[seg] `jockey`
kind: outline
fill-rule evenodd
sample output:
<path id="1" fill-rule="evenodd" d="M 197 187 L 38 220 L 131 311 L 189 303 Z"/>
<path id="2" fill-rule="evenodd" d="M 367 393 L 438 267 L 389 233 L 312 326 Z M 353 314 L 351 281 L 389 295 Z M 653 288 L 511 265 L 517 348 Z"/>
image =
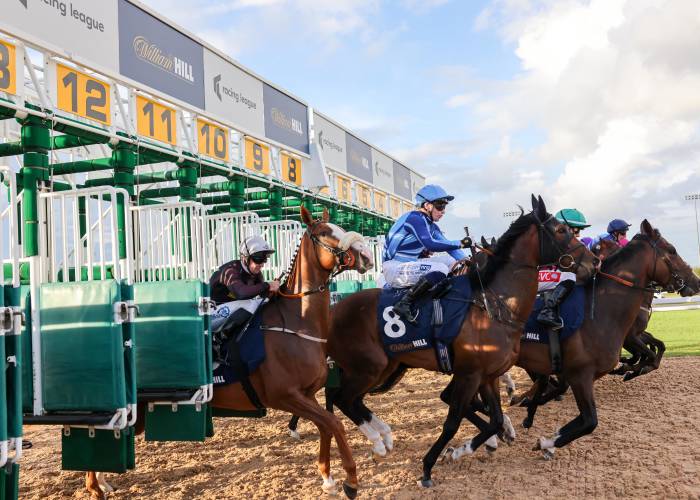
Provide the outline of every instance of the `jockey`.
<path id="1" fill-rule="evenodd" d="M 592 240 L 589 248 L 591 248 L 597 244 L 600 240 L 611 240 L 624 247 L 628 241 L 626 237 L 628 230 L 631 225 L 624 220 L 620 219 L 614 219 L 607 225 L 607 232 L 600 235 Z"/>
<path id="2" fill-rule="evenodd" d="M 544 325 L 548 326 L 557 331 L 564 326 L 558 310 L 559 306 L 568 296 L 574 288 L 576 281 L 576 275 L 571 272 L 558 271 L 556 268 L 550 269 L 541 268 L 539 272 L 538 292 L 546 292 L 543 297 L 544 301 L 543 307 L 538 315 L 537 320 Z M 580 234 L 581 230 L 590 226 L 582 213 L 576 209 L 569 208 L 558 211 L 555 215 L 556 219 L 570 228 L 577 238 Z"/>
<path id="3" fill-rule="evenodd" d="M 447 204 L 454 199 L 442 187 L 435 185 L 425 185 L 416 194 L 415 201 L 416 209 L 401 216 L 391 228 L 386 238 L 383 254 L 383 276 L 387 284 L 395 288 L 411 287 L 408 291 L 394 306 L 394 313 L 415 325 L 417 315 L 411 311 L 412 304 L 432 288 L 435 295 L 444 292 L 450 284 L 446 278 L 450 268 L 455 261 L 463 259 L 467 255 L 460 249 L 470 247 L 472 243 L 470 238 L 466 237 L 461 240 L 448 240 L 436 224 L 444 215 Z M 432 256 L 432 252 L 447 252 L 447 255 Z"/>
<path id="4" fill-rule="evenodd" d="M 223 343 L 234 329 L 245 325 L 250 319 L 261 304 L 269 297 L 278 291 L 280 285 L 278 281 L 265 282 L 261 272 L 270 255 L 275 252 L 261 236 L 255 235 L 244 239 L 239 246 L 240 259 L 231 261 L 221 266 L 212 276 L 210 280 L 211 298 L 217 306 L 216 311 L 212 317 L 211 326 L 212 331 L 219 336 L 219 344 Z"/>

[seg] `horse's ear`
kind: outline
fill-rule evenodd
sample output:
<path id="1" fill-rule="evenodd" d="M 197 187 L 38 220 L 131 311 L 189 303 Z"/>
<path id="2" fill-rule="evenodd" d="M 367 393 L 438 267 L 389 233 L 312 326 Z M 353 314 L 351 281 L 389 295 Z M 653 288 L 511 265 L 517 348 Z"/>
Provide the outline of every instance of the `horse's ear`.
<path id="1" fill-rule="evenodd" d="M 546 219 L 547 215 L 547 211 L 545 203 L 540 195 L 537 200 L 536 212 L 537 216 L 540 220 L 540 221 L 544 221 Z"/>
<path id="2" fill-rule="evenodd" d="M 326 223 L 329 221 L 329 213 L 327 209 L 327 208 L 324 207 L 322 216 L 322 220 L 325 224 Z"/>
<path id="3" fill-rule="evenodd" d="M 313 219 L 309 211 L 303 206 L 300 207 L 300 212 L 302 221 L 305 225 L 309 226 L 313 223 Z"/>
<path id="4" fill-rule="evenodd" d="M 481 238 L 481 243 L 483 247 L 487 247 L 488 245 L 486 238 L 482 235 Z"/>
<path id="5" fill-rule="evenodd" d="M 532 207 L 533 211 L 537 209 L 538 205 L 538 201 L 534 194 L 531 194 L 531 199 Z"/>
<path id="6" fill-rule="evenodd" d="M 495 246 L 496 244 L 496 239 L 497 238 L 493 237 L 491 239 L 491 246 Z"/>
<path id="7" fill-rule="evenodd" d="M 644 219 L 641 224 L 640 227 L 640 232 L 645 235 L 652 238 L 654 237 L 654 230 L 652 226 L 648 221 L 647 219 Z"/>

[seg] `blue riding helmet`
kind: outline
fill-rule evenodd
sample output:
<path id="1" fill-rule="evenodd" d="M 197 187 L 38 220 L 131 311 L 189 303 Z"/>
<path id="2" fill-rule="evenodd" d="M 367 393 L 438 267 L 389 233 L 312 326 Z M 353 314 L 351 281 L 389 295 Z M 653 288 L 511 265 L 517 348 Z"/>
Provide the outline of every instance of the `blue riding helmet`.
<path id="1" fill-rule="evenodd" d="M 615 232 L 626 232 L 631 225 L 625 221 L 621 219 L 614 219 L 608 224 L 607 228 L 607 232 L 611 234 Z"/>
<path id="2" fill-rule="evenodd" d="M 432 202 L 439 199 L 443 199 L 447 201 L 452 201 L 454 198 L 454 196 L 449 195 L 441 186 L 430 184 L 424 186 L 416 193 L 415 200 L 416 205 L 421 205 L 426 202 Z"/>

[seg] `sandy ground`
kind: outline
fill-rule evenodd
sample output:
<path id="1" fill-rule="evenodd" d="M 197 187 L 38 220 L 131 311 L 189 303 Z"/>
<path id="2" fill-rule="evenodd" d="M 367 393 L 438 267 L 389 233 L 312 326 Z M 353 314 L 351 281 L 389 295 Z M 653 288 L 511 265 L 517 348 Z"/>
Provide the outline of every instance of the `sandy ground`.
<path id="1" fill-rule="evenodd" d="M 551 435 L 553 430 L 577 414 L 572 396 L 541 409 L 531 430 L 525 432 L 520 425 L 526 410 L 519 408 L 507 408 L 519 434 L 511 447 L 502 444 L 493 456 L 482 450 L 455 463 L 438 464 L 434 470 L 435 487 L 427 491 L 417 486 L 422 457 L 438 434 L 447 409 L 436 397 L 449 379 L 432 373 L 412 371 L 391 394 L 368 398 L 368 406 L 393 427 L 397 445 L 387 460 L 376 465 L 369 456 L 369 443 L 349 421 L 344 419 L 360 474 L 361 495 L 367 498 L 543 498 L 700 498 L 700 357 L 665 359 L 660 370 L 624 384 L 620 378 L 607 377 L 595 385 L 600 425 L 594 433 L 558 451 L 554 461 L 545 461 L 531 448 L 540 435 Z M 112 498 L 192 499 L 197 498 L 316 498 L 322 494 L 316 466 L 318 443 L 316 428 L 306 421 L 299 426 L 304 440 L 300 444 L 289 439 L 286 428 L 287 415 L 273 410 L 264 420 L 215 419 L 216 436 L 205 443 L 147 443 L 137 436 L 137 469 L 125 475 L 107 474 L 108 481 L 117 489 Z M 83 489 L 83 473 L 60 471 L 60 430 L 56 427 L 30 427 L 24 432 L 34 445 L 23 458 L 20 481 L 20 498 L 88 498 Z M 459 445 L 475 431 L 466 421 L 452 444 Z M 332 466 L 336 479 L 345 477 L 334 448 Z M 519 390 L 527 386 L 520 371 L 514 373 Z"/>

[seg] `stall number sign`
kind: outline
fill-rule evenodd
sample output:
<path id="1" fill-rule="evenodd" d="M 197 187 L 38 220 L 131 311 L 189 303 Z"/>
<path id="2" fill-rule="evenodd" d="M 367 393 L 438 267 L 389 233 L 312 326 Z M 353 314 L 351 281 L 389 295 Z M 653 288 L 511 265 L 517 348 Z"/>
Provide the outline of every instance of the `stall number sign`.
<path id="1" fill-rule="evenodd" d="M 287 182 L 300 186 L 302 181 L 302 160 L 297 157 L 291 156 L 283 151 L 280 155 L 282 170 L 282 179 Z"/>
<path id="2" fill-rule="evenodd" d="M 386 194 L 382 193 L 378 191 L 375 191 L 374 198 L 375 206 L 375 210 L 380 213 L 385 214 L 387 213 L 387 199 Z"/>
<path id="3" fill-rule="evenodd" d="M 16 50 L 15 46 L 4 41 L 0 40 L 0 90 L 12 94 L 16 94 L 17 90 L 17 69 Z"/>
<path id="4" fill-rule="evenodd" d="M 365 208 L 370 209 L 372 205 L 371 194 L 369 187 L 357 182 L 356 187 L 357 196 L 359 205 Z"/>
<path id="5" fill-rule="evenodd" d="M 268 146 L 255 141 L 247 137 L 245 139 L 245 165 L 247 169 L 263 174 L 268 175 L 270 174 L 270 150 Z"/>
<path id="6" fill-rule="evenodd" d="M 337 177 L 337 196 L 339 200 L 343 201 L 352 202 L 352 198 L 351 183 L 350 179 L 345 178 L 339 175 Z"/>
<path id="7" fill-rule="evenodd" d="M 229 139 L 230 135 L 229 130 L 208 121 L 198 118 L 197 121 L 198 147 L 199 154 L 226 162 L 229 160 Z"/>
<path id="8" fill-rule="evenodd" d="M 405 202 L 403 204 L 403 213 L 408 212 L 413 210 L 413 205 L 409 203 Z"/>
<path id="9" fill-rule="evenodd" d="M 111 124 L 110 100 L 110 84 L 68 66 L 56 64 L 57 84 L 57 105 L 59 109 L 79 116 L 86 119 L 96 121 L 108 126 Z"/>
<path id="10" fill-rule="evenodd" d="M 146 136 L 153 139 L 173 145 L 177 145 L 177 133 L 176 110 L 160 103 L 140 95 L 136 95 L 136 104 L 137 130 L 139 135 Z"/>
<path id="11" fill-rule="evenodd" d="M 396 218 L 398 218 L 401 214 L 401 202 L 399 199 L 391 197 L 391 217 Z"/>

